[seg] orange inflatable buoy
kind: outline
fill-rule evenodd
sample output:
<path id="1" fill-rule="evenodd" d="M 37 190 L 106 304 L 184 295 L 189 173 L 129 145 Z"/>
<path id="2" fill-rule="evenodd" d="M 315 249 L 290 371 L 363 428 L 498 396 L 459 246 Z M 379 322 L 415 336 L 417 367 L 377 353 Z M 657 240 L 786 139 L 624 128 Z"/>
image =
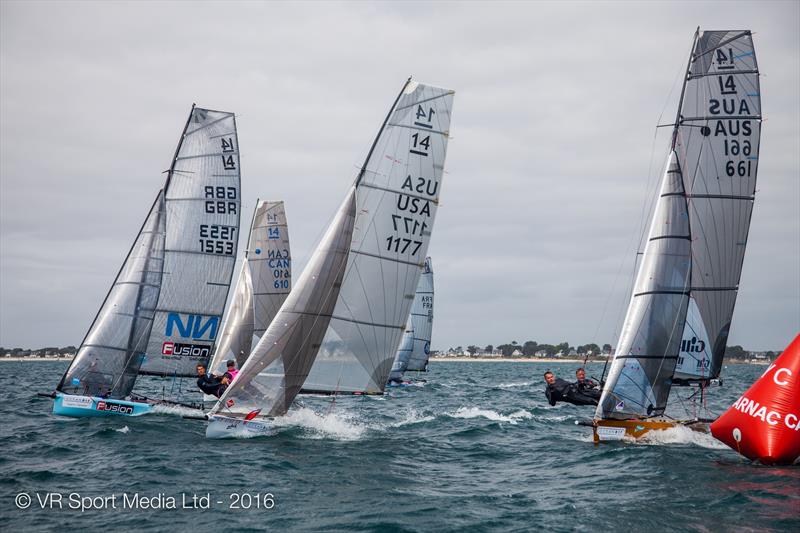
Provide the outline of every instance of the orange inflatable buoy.
<path id="1" fill-rule="evenodd" d="M 800 455 L 800 333 L 796 338 L 754 384 L 734 403 L 732 407 L 710 425 L 713 436 L 751 460 L 757 460 L 764 464 L 792 464 Z"/>

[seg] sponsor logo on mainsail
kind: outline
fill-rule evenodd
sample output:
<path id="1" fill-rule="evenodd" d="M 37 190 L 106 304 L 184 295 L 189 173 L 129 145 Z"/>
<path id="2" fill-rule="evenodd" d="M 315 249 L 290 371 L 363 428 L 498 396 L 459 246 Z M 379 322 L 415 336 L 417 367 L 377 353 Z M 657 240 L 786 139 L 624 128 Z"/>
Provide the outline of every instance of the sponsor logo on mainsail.
<path id="1" fill-rule="evenodd" d="M 211 347 L 212 346 L 203 344 L 191 344 L 175 343 L 168 341 L 163 343 L 162 348 L 162 355 L 173 356 L 210 357 Z"/>

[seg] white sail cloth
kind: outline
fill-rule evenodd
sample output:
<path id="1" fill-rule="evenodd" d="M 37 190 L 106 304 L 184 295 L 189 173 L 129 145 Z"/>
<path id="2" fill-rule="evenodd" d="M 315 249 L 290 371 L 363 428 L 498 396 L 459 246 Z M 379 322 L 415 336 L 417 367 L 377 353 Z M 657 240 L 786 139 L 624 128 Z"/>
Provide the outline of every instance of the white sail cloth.
<path id="1" fill-rule="evenodd" d="M 429 256 L 425 262 L 409 318 L 413 332 L 413 345 L 406 370 L 413 371 L 426 371 L 430 353 L 434 307 L 434 289 L 433 270 Z"/>
<path id="2" fill-rule="evenodd" d="M 227 360 L 235 360 L 237 368 L 241 368 L 262 335 L 272 321 L 291 290 L 291 257 L 287 223 L 283 202 L 264 202 L 258 201 L 255 209 L 244 260 L 212 362 L 209 366 L 210 371 L 218 374 L 224 372 Z"/>

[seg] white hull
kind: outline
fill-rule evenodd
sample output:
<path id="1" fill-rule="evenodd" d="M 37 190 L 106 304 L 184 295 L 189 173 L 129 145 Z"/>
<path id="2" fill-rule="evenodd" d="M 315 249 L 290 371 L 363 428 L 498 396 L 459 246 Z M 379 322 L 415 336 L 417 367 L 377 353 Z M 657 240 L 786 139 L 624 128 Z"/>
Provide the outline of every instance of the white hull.
<path id="1" fill-rule="evenodd" d="M 247 438 L 272 435 L 275 431 L 271 424 L 265 419 L 246 421 L 242 419 L 217 415 L 210 415 L 208 425 L 206 431 L 206 437 L 215 439 L 230 438 Z"/>

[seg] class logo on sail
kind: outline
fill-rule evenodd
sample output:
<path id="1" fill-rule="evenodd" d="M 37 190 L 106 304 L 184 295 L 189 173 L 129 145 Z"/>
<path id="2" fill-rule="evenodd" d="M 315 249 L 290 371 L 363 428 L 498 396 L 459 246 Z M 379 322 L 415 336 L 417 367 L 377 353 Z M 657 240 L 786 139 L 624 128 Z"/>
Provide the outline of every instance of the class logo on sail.
<path id="1" fill-rule="evenodd" d="M 177 329 L 177 336 L 185 339 L 213 341 L 216 337 L 219 326 L 219 316 L 210 316 L 186 314 L 171 312 L 167 317 L 165 332 L 165 337 L 171 337 L 176 336 L 175 332 Z"/>

